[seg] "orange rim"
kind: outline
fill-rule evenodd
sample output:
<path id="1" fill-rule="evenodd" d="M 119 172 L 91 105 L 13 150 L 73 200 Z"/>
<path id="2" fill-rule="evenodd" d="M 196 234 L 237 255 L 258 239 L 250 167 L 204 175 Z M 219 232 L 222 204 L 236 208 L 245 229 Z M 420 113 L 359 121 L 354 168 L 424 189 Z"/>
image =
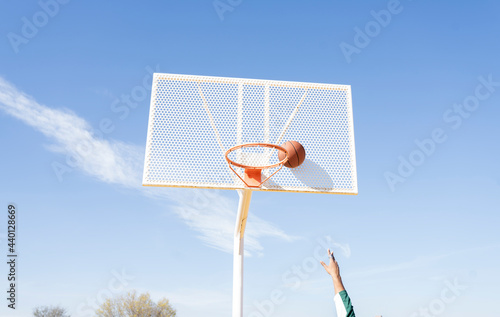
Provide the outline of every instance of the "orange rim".
<path id="1" fill-rule="evenodd" d="M 248 143 L 246 144 L 238 145 L 231 148 L 225 153 L 225 157 L 231 170 L 249 187 L 259 187 L 270 178 L 279 171 L 288 160 L 288 151 L 284 148 L 280 146 L 272 144 L 264 143 Z M 264 166 L 250 166 L 234 162 L 228 156 L 230 152 L 247 147 L 264 147 L 276 149 L 280 151 L 285 153 L 285 158 L 279 162 L 275 164 Z M 281 167 L 269 176 L 263 181 L 261 181 L 261 169 L 267 169 L 272 168 L 280 166 Z M 233 168 L 232 165 L 245 169 L 245 179 L 240 176 Z"/>
<path id="2" fill-rule="evenodd" d="M 272 144 L 266 143 L 246 143 L 248 144 L 243 144 L 235 146 L 231 148 L 225 153 L 225 157 L 229 164 L 246 169 L 267 169 L 279 166 L 285 164 L 288 160 L 288 151 L 284 148 L 280 146 Z M 228 156 L 230 152 L 246 147 L 262 147 L 273 148 L 285 153 L 285 158 L 281 161 L 275 164 L 264 166 L 250 166 L 234 162 Z"/>

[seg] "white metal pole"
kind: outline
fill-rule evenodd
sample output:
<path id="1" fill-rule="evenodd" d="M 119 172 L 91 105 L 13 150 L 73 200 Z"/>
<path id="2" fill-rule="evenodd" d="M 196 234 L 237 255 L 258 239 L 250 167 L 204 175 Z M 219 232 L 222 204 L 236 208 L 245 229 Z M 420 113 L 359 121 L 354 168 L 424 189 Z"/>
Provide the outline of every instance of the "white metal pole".
<path id="1" fill-rule="evenodd" d="M 238 191 L 239 197 L 239 204 L 234 236 L 233 266 L 233 298 L 232 317 L 243 317 L 243 271 L 244 249 L 244 234 L 252 192 L 250 189 L 243 189 Z"/>

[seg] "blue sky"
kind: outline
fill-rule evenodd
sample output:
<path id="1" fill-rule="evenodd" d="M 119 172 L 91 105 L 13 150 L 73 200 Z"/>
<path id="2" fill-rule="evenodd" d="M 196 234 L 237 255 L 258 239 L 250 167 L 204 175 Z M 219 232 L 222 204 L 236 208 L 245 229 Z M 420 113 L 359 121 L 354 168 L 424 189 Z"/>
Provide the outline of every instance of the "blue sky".
<path id="1" fill-rule="evenodd" d="M 498 146 L 500 87 L 499 2 L 415 1 L 148 1 L 93 2 L 44 0 L 2 3 L 0 13 L 0 154 L 0 248 L 6 260 L 7 205 L 14 202 L 18 209 L 18 300 L 15 312 L 2 300 L 0 316 L 28 316 L 37 305 L 62 305 L 74 316 L 85 316 L 108 295 L 119 295 L 130 289 L 149 291 L 155 299 L 166 296 L 182 316 L 228 316 L 231 312 L 232 274 L 232 235 L 238 196 L 234 191 L 141 188 L 140 181 L 146 137 L 151 73 L 156 72 L 345 84 L 352 86 L 359 188 L 359 196 L 254 193 L 246 235 L 245 284 L 245 316 L 334 316 L 332 281 L 318 264 L 319 252 L 329 245 L 336 253 L 345 282 L 358 316 L 497 316 L 500 312 L 497 304 L 500 258 L 499 214 L 500 194 L 500 150 Z M 1 265 L 1 289 L 7 289 L 7 265 Z M 116 108 L 121 96 L 133 96 L 128 107 Z M 270 303 L 272 292 L 281 294 L 281 303 Z M 79 156 L 82 144 L 92 149 Z M 217 12 L 214 3 L 227 11 Z"/>

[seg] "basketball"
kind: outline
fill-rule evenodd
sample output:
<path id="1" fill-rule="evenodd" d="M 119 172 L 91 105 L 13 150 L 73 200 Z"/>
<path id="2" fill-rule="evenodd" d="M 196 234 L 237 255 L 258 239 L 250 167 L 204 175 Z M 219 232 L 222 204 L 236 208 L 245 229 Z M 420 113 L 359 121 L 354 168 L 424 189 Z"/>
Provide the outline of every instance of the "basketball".
<path id="1" fill-rule="evenodd" d="M 303 146 L 299 142 L 295 141 L 288 141 L 280 146 L 284 148 L 288 151 L 288 161 L 283 165 L 289 168 L 295 168 L 299 166 L 304 162 L 306 154 Z M 278 153 L 278 157 L 280 161 L 284 159 L 286 155 L 280 151 Z"/>

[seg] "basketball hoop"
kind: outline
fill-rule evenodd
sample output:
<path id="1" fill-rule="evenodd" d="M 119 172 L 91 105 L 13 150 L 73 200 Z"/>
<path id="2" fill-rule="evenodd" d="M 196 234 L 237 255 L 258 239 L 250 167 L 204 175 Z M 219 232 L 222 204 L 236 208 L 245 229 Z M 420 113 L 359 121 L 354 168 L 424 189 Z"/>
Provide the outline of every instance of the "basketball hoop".
<path id="1" fill-rule="evenodd" d="M 280 146 L 272 144 L 266 143 L 248 143 L 235 146 L 231 148 L 225 153 L 225 157 L 231 170 L 245 183 L 247 187 L 255 188 L 259 187 L 270 178 L 279 171 L 288 160 L 288 151 L 284 148 Z M 244 148 L 248 148 L 249 147 L 263 147 L 277 150 L 281 152 L 285 153 L 285 157 L 277 163 L 268 165 L 260 166 L 255 166 L 238 163 L 234 161 L 229 158 L 229 154 L 234 151 Z M 263 181 L 261 179 L 261 171 L 264 169 L 269 169 L 274 168 L 279 166 L 279 168 L 275 171 Z M 244 177 L 241 177 L 239 173 L 231 166 L 233 165 L 244 169 Z"/>

